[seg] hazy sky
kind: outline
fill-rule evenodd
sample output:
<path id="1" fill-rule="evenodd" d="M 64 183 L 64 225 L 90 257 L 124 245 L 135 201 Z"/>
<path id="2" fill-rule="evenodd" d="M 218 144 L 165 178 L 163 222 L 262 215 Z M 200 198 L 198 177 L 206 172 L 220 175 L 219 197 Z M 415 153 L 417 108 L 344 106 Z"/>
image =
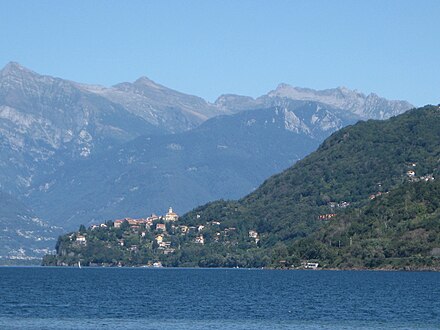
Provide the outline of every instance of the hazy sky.
<path id="1" fill-rule="evenodd" d="M 440 104 L 440 1 L 383 1 L 292 1 L 225 0 L 175 1 L 133 1 L 88 0 L 80 1 L 34 1 L 4 0 L 0 2 L 0 67 L 12 60 L 38 72 L 82 82 L 102 84 L 107 86 L 145 76 L 163 85 L 213 101 L 223 92 L 257 96 L 264 94 L 282 82 L 296 86 L 320 89 L 342 86 L 368 93 L 373 92 L 391 99 L 405 99 L 416 105 Z"/>

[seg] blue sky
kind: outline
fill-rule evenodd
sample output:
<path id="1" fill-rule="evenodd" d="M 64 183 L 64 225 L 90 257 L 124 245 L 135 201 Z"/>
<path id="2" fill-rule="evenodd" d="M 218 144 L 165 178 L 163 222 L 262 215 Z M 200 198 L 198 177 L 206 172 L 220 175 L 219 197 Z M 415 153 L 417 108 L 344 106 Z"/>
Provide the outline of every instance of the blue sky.
<path id="1" fill-rule="evenodd" d="M 267 93 L 282 82 L 295 86 L 321 89 L 343 86 L 367 93 L 374 92 L 389 99 L 405 99 L 416 105 L 440 104 L 440 1 L 286 1 L 233 0 L 201 1 L 144 1 L 79 0 L 75 1 L 35 1 L 5 0 L 0 2 L 0 67 L 12 60 L 38 72 L 81 82 L 95 83 L 107 86 L 145 76 L 163 85 L 213 101 L 221 94 L 230 93 L 257 96 Z"/>

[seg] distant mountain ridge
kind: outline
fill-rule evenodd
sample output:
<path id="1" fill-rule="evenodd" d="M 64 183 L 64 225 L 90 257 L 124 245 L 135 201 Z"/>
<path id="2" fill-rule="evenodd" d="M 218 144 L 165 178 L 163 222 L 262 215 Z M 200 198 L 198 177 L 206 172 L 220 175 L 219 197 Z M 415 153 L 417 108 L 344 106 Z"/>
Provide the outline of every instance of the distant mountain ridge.
<path id="1" fill-rule="evenodd" d="M 207 121 L 193 130 L 177 134 L 141 137 L 120 146 L 120 147 L 82 162 L 80 173 L 76 162 L 66 166 L 45 181 L 37 183 L 40 188 L 31 192 L 30 201 L 35 210 L 48 220 L 65 219 L 64 225 L 74 228 L 81 223 L 86 224 L 128 216 L 139 217 L 145 215 L 146 210 L 159 214 L 171 205 L 180 212 L 185 212 L 199 204 L 219 198 L 238 198 L 257 187 L 265 178 L 286 168 L 309 153 L 318 146 L 320 139 L 312 136 L 318 132 L 312 132 L 295 114 L 302 117 L 306 113 L 317 115 L 310 111 L 312 106 L 306 103 L 297 103 L 288 110 L 275 108 L 246 111 L 230 116 L 218 116 Z M 322 109 L 323 116 L 330 109 Z M 61 209 L 50 205 L 64 205 Z"/>
<path id="2" fill-rule="evenodd" d="M 393 116 L 400 114 L 413 107 L 411 104 L 405 101 L 392 101 L 384 99 L 373 93 L 366 96 L 362 93 L 343 87 L 318 91 L 313 89 L 294 87 L 284 83 L 279 85 L 276 89 L 256 99 L 249 97 L 230 94 L 222 95 L 216 100 L 215 104 L 224 109 L 235 110 L 243 110 L 260 106 L 277 105 L 282 104 L 283 101 L 289 100 L 319 102 L 350 113 L 358 119 L 387 119 Z"/>
<path id="3" fill-rule="evenodd" d="M 276 107 L 281 111 L 286 111 L 286 128 L 321 141 L 335 130 L 361 119 L 369 118 L 384 119 L 407 110 L 412 106 L 404 101 L 388 101 L 371 94 L 367 97 L 360 93 L 344 89 L 320 91 L 296 88 L 282 84 L 275 90 L 254 100 L 249 97 L 229 95 L 222 95 L 213 105 L 196 96 L 187 95 L 167 88 L 145 77 L 141 77 L 133 83 L 121 83 L 109 88 L 82 84 L 39 74 L 11 61 L 0 72 L 0 143 L 2 147 L 0 158 L 0 188 L 6 192 L 23 195 L 37 177 L 49 175 L 68 162 L 88 158 L 91 154 L 103 152 L 140 136 L 183 132 L 196 127 L 209 118 L 222 114 L 233 114 L 241 111 Z M 295 113 L 288 110 L 297 103 L 308 101 L 319 115 L 315 115 L 308 119 L 298 117 Z"/>
<path id="4" fill-rule="evenodd" d="M 226 110 L 221 110 L 199 97 L 181 93 L 158 84 L 154 82 L 146 77 L 142 77 L 131 83 L 121 83 L 109 88 L 100 86 L 80 85 L 86 91 L 100 95 L 122 106 L 131 113 L 144 119 L 151 124 L 160 128 L 167 132 L 174 133 L 181 132 L 196 127 L 204 121 L 214 116 L 222 114 L 231 114 Z"/>
<path id="5" fill-rule="evenodd" d="M 15 63 L 10 63 L 0 73 L 0 141 L 2 148 L 0 167 L 0 187 L 7 192 L 22 193 L 31 185 L 34 177 L 51 173 L 63 164 L 71 160 L 86 158 L 92 153 L 99 152 L 144 134 L 160 132 L 157 128 L 140 118 L 129 113 L 120 106 L 94 94 L 82 91 L 74 83 L 64 80 L 40 75 Z"/>

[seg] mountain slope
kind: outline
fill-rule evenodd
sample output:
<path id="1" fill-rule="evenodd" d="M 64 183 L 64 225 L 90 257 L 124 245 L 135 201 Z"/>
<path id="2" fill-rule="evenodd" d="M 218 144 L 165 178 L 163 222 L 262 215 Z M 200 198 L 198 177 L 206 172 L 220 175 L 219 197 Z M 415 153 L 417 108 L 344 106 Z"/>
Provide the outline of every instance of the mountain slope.
<path id="1" fill-rule="evenodd" d="M 289 252 L 292 258 L 297 258 L 295 240 L 309 235 L 320 228 L 325 223 L 319 216 L 324 216 L 324 220 L 341 216 L 352 208 L 356 210 L 369 203 L 370 197 L 398 189 L 404 182 L 422 180 L 433 175 L 434 179 L 439 172 L 440 146 L 440 107 L 427 106 L 384 121 L 366 121 L 343 129 L 335 133 L 322 144 L 316 151 L 287 170 L 270 178 L 254 192 L 239 201 L 233 202 L 219 201 L 197 208 L 183 217 L 182 221 L 192 225 L 213 221 L 219 221 L 228 226 L 257 231 L 261 235 L 260 247 L 271 249 L 276 245 Z M 433 221 L 438 224 L 439 219 L 434 216 Z M 416 171 L 413 178 L 412 173 L 407 171 Z"/>
<path id="2" fill-rule="evenodd" d="M 440 265 L 440 180 L 427 180 L 407 182 L 390 192 L 377 197 L 365 206 L 355 210 L 350 210 L 331 221 L 310 237 L 299 241 L 295 243 L 295 251 L 300 258 L 307 259 L 314 259 L 330 266 L 344 268 L 353 267 L 364 268 L 379 267 L 389 269 L 395 268 L 416 269 L 423 268 L 436 270 Z"/>
<path id="3" fill-rule="evenodd" d="M 50 226 L 35 215 L 32 211 L 19 201 L 12 197 L 11 195 L 0 192 L 0 226 L 2 229 L 0 232 L 0 259 L 2 263 L 6 260 L 14 260 L 18 262 L 40 258 L 51 251 L 54 247 L 56 237 L 63 232 L 59 228 Z"/>
<path id="4" fill-rule="evenodd" d="M 141 118 L 134 116 L 120 106 L 94 94 L 82 92 L 75 84 L 61 79 L 43 76 L 22 67 L 16 63 L 9 63 L 0 73 L 0 140 L 2 151 L 0 158 L 0 184 L 3 190 L 15 193 L 24 193 L 31 183 L 35 176 L 49 174 L 63 164 L 72 160 L 86 158 L 93 153 L 100 152 L 132 139 L 142 134 L 157 133 L 158 129 Z"/>
<path id="5" fill-rule="evenodd" d="M 57 224 L 75 227 L 80 223 L 87 223 L 112 219 L 127 216 L 140 217 L 150 212 L 161 213 L 171 205 L 180 213 L 189 210 L 199 204 L 220 198 L 238 198 L 253 190 L 267 177 L 286 168 L 316 148 L 321 138 L 322 131 L 310 125 L 312 119 L 325 121 L 332 109 L 308 102 L 298 102 L 289 108 L 274 108 L 249 111 L 230 116 L 222 116 L 211 119 L 192 131 L 178 134 L 146 137 L 139 138 L 122 146 L 115 151 L 94 157 L 90 161 L 81 163 L 80 173 L 77 164 L 73 164 L 60 171 L 47 182 L 39 182 L 40 187 L 48 186 L 48 189 L 37 189 L 31 195 L 32 205 L 38 213 Z M 337 118 L 338 125 L 348 124 L 342 119 Z M 64 205 L 57 211 L 49 205 Z M 336 130 L 338 126 L 324 129 Z"/>
<path id="6" fill-rule="evenodd" d="M 313 139 L 324 139 L 333 131 L 360 118 L 376 118 L 378 110 L 381 118 L 386 118 L 407 109 L 410 105 L 404 102 L 397 102 L 380 99 L 376 102 L 368 102 L 362 94 L 346 90 L 338 92 L 334 90 L 318 92 L 304 89 L 307 93 L 291 92 L 300 90 L 281 85 L 277 90 L 255 100 L 244 97 L 220 98 L 215 104 L 211 104 L 200 98 L 172 90 L 143 77 L 132 83 L 121 83 L 110 88 L 82 84 L 38 74 L 15 63 L 11 62 L 0 71 L 0 142 L 2 150 L 0 157 L 0 188 L 11 193 L 21 195 L 27 194 L 32 182 L 42 177 L 49 176 L 61 166 L 72 161 L 87 158 L 91 154 L 105 151 L 142 135 L 181 132 L 196 127 L 209 118 L 222 114 L 229 114 L 239 111 L 276 107 L 283 109 L 297 108 L 298 99 L 307 100 L 311 105 L 319 104 L 322 109 L 316 109 L 316 115 L 309 118 L 307 112 L 302 118 L 295 115 L 287 120 L 293 123 L 292 129 L 302 130 Z M 364 105 L 368 103 L 375 104 L 360 114 L 357 105 L 360 101 Z M 304 124 L 302 128 L 297 127 L 298 120 Z"/>
<path id="7" fill-rule="evenodd" d="M 73 160 L 83 159 L 94 153 L 98 153 L 143 135 L 182 132 L 195 127 L 207 119 L 216 115 L 230 113 L 219 109 L 200 98 L 177 92 L 155 83 L 144 77 L 133 83 L 123 83 L 110 88 L 86 85 L 36 73 L 14 62 L 10 62 L 0 72 L 0 140 L 2 151 L 0 158 L 0 189 L 16 194 L 24 194 L 37 176 L 49 175 L 60 166 Z"/>
<path id="8" fill-rule="evenodd" d="M 225 114 L 229 114 L 229 111 L 219 109 L 213 105 L 198 97 L 181 93 L 158 84 L 145 77 L 142 77 L 132 83 L 121 83 L 109 88 L 98 86 L 81 85 L 82 88 L 92 93 L 102 96 L 115 103 L 119 104 L 131 113 L 144 119 L 153 125 L 171 133 L 182 132 L 192 128 L 196 127 L 204 121 L 217 115 Z"/>

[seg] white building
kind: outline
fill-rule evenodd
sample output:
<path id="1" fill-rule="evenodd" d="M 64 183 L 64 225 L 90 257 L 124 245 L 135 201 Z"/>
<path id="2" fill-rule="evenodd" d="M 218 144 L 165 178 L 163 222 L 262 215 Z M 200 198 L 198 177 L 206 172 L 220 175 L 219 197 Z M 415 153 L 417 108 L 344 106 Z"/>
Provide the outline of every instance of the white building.
<path id="1" fill-rule="evenodd" d="M 174 214 L 172 207 L 170 207 L 167 214 L 165 216 L 165 221 L 177 221 L 179 217 L 175 212 Z"/>

